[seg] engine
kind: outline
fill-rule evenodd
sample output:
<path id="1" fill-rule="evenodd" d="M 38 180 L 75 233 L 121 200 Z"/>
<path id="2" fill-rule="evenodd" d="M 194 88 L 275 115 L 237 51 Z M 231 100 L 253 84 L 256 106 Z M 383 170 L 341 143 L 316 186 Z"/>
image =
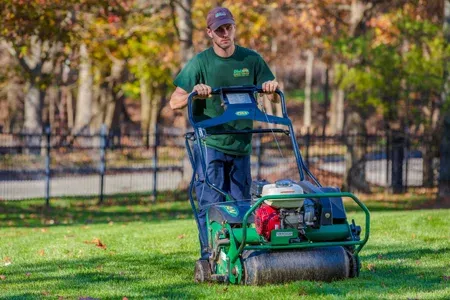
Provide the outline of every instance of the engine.
<path id="1" fill-rule="evenodd" d="M 270 241 L 272 230 L 281 229 L 296 229 L 299 233 L 299 237 L 304 236 L 304 231 L 306 227 L 316 227 L 318 222 L 318 209 L 316 203 L 310 199 L 299 198 L 287 200 L 279 199 L 275 200 L 267 199 L 255 212 L 255 224 L 258 234 L 262 235 L 268 241 Z M 261 196 L 295 194 L 303 194 L 303 190 L 300 186 L 289 180 L 285 180 L 270 184 L 264 182 L 260 182 L 260 187 L 252 190 L 252 192 L 260 192 L 260 195 L 253 194 L 255 200 Z"/>

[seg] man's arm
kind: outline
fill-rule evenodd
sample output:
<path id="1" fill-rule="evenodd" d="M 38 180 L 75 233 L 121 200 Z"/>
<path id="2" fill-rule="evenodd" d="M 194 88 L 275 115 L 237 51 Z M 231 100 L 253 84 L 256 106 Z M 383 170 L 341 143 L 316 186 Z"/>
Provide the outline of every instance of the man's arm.
<path id="1" fill-rule="evenodd" d="M 188 99 L 189 93 L 187 92 L 183 89 L 179 87 L 177 87 L 170 97 L 170 101 L 169 102 L 170 106 L 173 110 L 177 109 L 181 109 L 187 106 Z"/>
<path id="2" fill-rule="evenodd" d="M 188 102 L 189 93 L 183 89 L 179 87 L 177 87 L 170 97 L 170 101 L 169 102 L 170 106 L 173 110 L 177 109 L 181 109 L 187 106 Z M 198 95 L 196 98 L 204 99 L 209 97 L 213 89 L 209 86 L 204 84 L 197 84 L 199 85 L 195 85 L 192 92 L 193 92 L 197 91 Z"/>

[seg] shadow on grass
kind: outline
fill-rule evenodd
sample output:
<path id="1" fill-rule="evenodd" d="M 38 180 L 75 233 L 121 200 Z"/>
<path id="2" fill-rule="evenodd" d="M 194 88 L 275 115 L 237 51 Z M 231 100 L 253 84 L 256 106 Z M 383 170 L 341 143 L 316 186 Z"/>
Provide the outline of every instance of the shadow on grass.
<path id="1" fill-rule="evenodd" d="M 22 264 L 6 269 L 4 273 L 5 277 L 4 283 L 21 290 L 13 295 L 8 295 L 6 299 L 39 299 L 43 298 L 42 291 L 46 291 L 53 296 L 71 297 L 76 297 L 88 297 L 106 299 L 114 298 L 119 299 L 126 296 L 150 297 L 160 299 L 161 297 L 190 298 L 195 297 L 189 293 L 195 284 L 193 278 L 194 261 L 185 257 L 190 257 L 191 253 L 180 251 L 172 254 L 149 253 L 148 255 L 123 255 L 105 256 L 86 259 L 80 259 L 54 260 L 40 263 Z M 30 276 L 25 276 L 25 272 L 29 272 Z"/>
<path id="2" fill-rule="evenodd" d="M 6 269 L 4 283 L 17 287 L 21 291 L 7 297 L 7 299 L 41 299 L 42 295 L 33 294 L 38 287 L 39 292 L 49 291 L 51 296 L 74 297 L 88 297 L 105 299 L 127 297 L 159 299 L 163 298 L 176 299 L 193 299 L 212 295 L 218 284 L 206 284 L 198 285 L 193 282 L 193 268 L 194 262 L 191 258 L 191 253 L 180 251 L 171 254 L 151 253 L 147 255 L 123 255 L 105 256 L 88 259 L 69 259 L 19 265 Z M 382 259 L 375 255 L 364 257 L 363 269 L 359 278 L 329 283 L 300 281 L 288 284 L 273 285 L 259 289 L 241 286 L 229 287 L 229 299 L 234 295 L 248 292 L 255 297 L 273 296 L 270 291 L 271 287 L 283 287 L 288 294 L 280 294 L 281 299 L 297 289 L 300 296 L 305 295 L 315 298 L 322 297 L 335 297 L 342 299 L 347 297 L 363 299 L 390 298 L 405 299 L 416 293 L 433 293 L 433 297 L 439 298 L 440 293 L 444 293 L 448 285 L 442 277 L 449 271 L 446 265 L 432 267 L 418 264 L 410 267 L 404 265 L 398 260 L 416 260 L 429 255 L 434 255 L 438 252 L 428 249 L 382 252 Z M 443 257 L 449 248 L 439 250 L 438 255 Z M 368 269 L 366 261 L 372 261 L 372 266 Z M 382 260 L 383 264 L 373 263 L 373 260 Z M 32 274 L 28 277 L 23 274 L 28 271 Z"/>
<path id="3" fill-rule="evenodd" d="M 151 201 L 151 195 L 135 194 L 129 194 L 110 196 L 105 197 L 104 202 L 98 206 L 98 199 L 90 197 L 53 199 L 49 208 L 45 206 L 44 200 L 24 201 L 0 201 L 0 227 L 20 227 L 67 226 L 81 224 L 97 224 L 113 222 L 133 222 L 138 221 L 153 222 L 177 219 L 193 218 L 186 190 L 161 192 L 155 202 Z M 425 195 L 408 197 L 402 196 L 393 199 L 389 199 L 364 200 L 363 202 L 371 212 L 398 211 L 431 208 L 425 204 L 434 200 Z M 358 205 L 347 198 L 345 204 L 347 212 L 356 212 L 361 211 Z"/>
<path id="4" fill-rule="evenodd" d="M 0 202 L 0 226 L 5 227 L 32 227 L 55 226 L 66 226 L 84 224 L 99 224 L 113 222 L 134 222 L 138 221 L 149 222 L 155 222 L 168 220 L 192 218 L 192 210 L 185 192 L 169 192 L 161 194 L 155 202 L 150 200 L 150 196 L 132 195 L 115 196 L 106 198 L 103 204 L 98 205 L 97 199 L 88 198 L 80 199 L 54 199 L 50 207 L 46 207 L 45 203 L 33 201 L 8 201 Z"/>

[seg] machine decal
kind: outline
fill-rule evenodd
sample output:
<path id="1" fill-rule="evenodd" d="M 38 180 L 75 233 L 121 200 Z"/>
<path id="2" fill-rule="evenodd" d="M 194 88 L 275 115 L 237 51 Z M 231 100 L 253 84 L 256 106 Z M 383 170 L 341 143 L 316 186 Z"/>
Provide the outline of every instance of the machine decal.
<path id="1" fill-rule="evenodd" d="M 222 207 L 229 215 L 234 216 L 236 217 L 239 214 L 236 208 L 232 206 L 222 206 Z"/>
<path id="2" fill-rule="evenodd" d="M 276 236 L 279 237 L 288 237 L 293 236 L 293 232 L 276 232 Z"/>
<path id="3" fill-rule="evenodd" d="M 235 115 L 240 116 L 245 116 L 249 115 L 249 112 L 247 111 L 239 111 L 235 112 Z"/>

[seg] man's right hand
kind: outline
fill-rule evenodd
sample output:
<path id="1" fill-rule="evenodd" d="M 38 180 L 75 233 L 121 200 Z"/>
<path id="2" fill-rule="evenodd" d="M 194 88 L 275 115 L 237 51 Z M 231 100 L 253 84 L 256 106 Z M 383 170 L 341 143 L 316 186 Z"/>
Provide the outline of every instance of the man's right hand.
<path id="1" fill-rule="evenodd" d="M 195 85 L 192 91 L 193 92 L 197 92 L 198 95 L 194 98 L 204 99 L 207 98 L 211 96 L 212 88 L 209 86 L 205 84 L 197 84 L 199 85 Z"/>

